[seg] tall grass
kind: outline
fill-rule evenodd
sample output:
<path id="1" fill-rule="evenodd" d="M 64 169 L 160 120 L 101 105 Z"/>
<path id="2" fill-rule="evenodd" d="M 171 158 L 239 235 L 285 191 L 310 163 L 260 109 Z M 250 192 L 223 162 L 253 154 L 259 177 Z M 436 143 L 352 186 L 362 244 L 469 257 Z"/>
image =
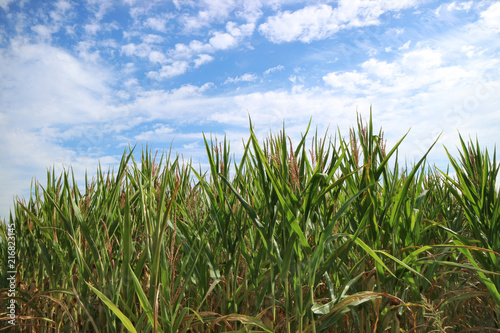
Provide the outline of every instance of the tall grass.
<path id="1" fill-rule="evenodd" d="M 197 170 L 168 151 L 158 157 L 146 147 L 137 161 L 133 149 L 125 153 L 117 170 L 103 171 L 99 166 L 95 178 L 78 185 L 71 170 L 58 175 L 48 171 L 46 183 L 33 182 L 30 198 L 16 202 L 10 222 L 15 224 L 17 235 L 17 331 L 58 332 L 362 332 L 498 331 L 500 326 L 499 203 L 495 182 L 499 169 L 494 153 L 493 158 L 476 143 L 461 141 L 458 160 L 448 153 L 455 176 L 428 166 L 425 155 L 412 166 L 398 164 L 397 150 L 404 137 L 393 147 L 387 149 L 382 131 L 374 132 L 371 118 L 365 122 L 361 118 L 346 138 L 339 132 L 333 142 L 328 134 L 308 140 L 309 125 L 299 142 L 293 144 L 284 129 L 259 143 L 250 123 L 250 134 L 240 161 L 234 161 L 228 140 L 205 138 L 209 171 Z M 7 305 L 7 232 L 1 224 L 0 263 L 2 271 L 0 304 L 3 312 Z M 4 312 L 0 321 L 7 330 L 6 317 Z"/>

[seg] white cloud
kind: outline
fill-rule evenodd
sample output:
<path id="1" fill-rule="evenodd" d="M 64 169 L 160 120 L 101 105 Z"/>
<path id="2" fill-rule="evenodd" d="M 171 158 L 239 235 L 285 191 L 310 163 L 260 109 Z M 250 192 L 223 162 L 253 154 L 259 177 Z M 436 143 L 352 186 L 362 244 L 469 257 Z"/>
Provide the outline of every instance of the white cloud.
<path id="1" fill-rule="evenodd" d="M 120 90 L 116 92 L 116 95 L 121 99 L 129 99 L 131 97 L 129 93 L 123 90 Z"/>
<path id="2" fill-rule="evenodd" d="M 442 56 L 440 51 L 428 48 L 412 51 L 405 54 L 404 55 L 401 61 L 402 65 L 405 66 L 408 71 L 424 71 L 431 68 L 435 68 L 441 65 L 442 61 L 441 60 Z"/>
<path id="3" fill-rule="evenodd" d="M 2 79 L 0 83 L 3 93 L 0 103 L 4 104 L 1 111 L 8 113 L 12 121 L 18 121 L 26 126 L 44 126 L 44 124 L 85 122 L 95 120 L 109 113 L 105 110 L 111 91 L 108 86 L 113 80 L 110 71 L 96 64 L 83 62 L 63 50 L 44 44 L 27 44 L 22 41 L 13 40 L 9 48 L 0 53 L 1 62 L 0 71 Z"/>
<path id="4" fill-rule="evenodd" d="M 82 60 L 91 63 L 96 63 L 97 61 L 101 59 L 100 52 L 100 51 L 96 49 L 96 42 L 90 41 L 82 41 L 80 42 L 79 42 L 75 49 L 78 53 L 78 57 Z"/>
<path id="5" fill-rule="evenodd" d="M 181 43 L 177 43 L 174 48 L 169 51 L 169 53 L 173 58 L 180 59 L 185 58 L 190 59 L 193 55 L 193 49 L 191 45 L 192 44 L 199 44 L 197 43 L 204 44 L 198 41 L 193 41 L 188 45 Z"/>
<path id="6" fill-rule="evenodd" d="M 130 87 L 133 86 L 138 85 L 139 82 L 138 82 L 137 78 L 133 78 L 126 80 L 124 84 L 126 87 Z"/>
<path id="7" fill-rule="evenodd" d="M 164 54 L 158 51 L 152 51 L 149 55 L 149 61 L 155 63 L 159 63 L 161 64 L 166 62 L 167 60 Z"/>
<path id="8" fill-rule="evenodd" d="M 158 51 L 160 47 L 154 44 L 159 44 L 164 41 L 163 37 L 157 35 L 151 34 L 148 34 L 141 36 L 143 42 L 139 44 L 131 43 L 121 46 L 121 52 L 128 56 L 135 56 L 143 58 L 149 58 L 151 61 L 156 62 L 160 59 L 162 52 Z M 162 62 L 166 61 L 162 57 Z"/>
<path id="9" fill-rule="evenodd" d="M 332 93 L 317 89 L 294 89 L 290 91 L 280 90 L 221 96 L 210 96 L 203 93 L 206 89 L 210 88 L 213 84 L 207 84 L 200 87 L 189 85 L 169 91 L 157 90 L 140 93 L 138 97 L 130 106 L 131 112 L 161 123 L 169 123 L 184 124 L 187 130 L 192 124 L 204 124 L 205 128 L 212 128 L 213 122 L 221 124 L 226 128 L 241 127 L 241 133 L 237 137 L 233 135 L 229 138 L 237 143 L 241 141 L 242 137 L 248 138 L 248 114 L 250 114 L 257 131 L 265 134 L 271 125 L 275 128 L 281 128 L 284 119 L 288 125 L 298 126 L 297 136 L 304 130 L 304 125 L 313 114 L 315 122 L 325 127 L 330 123 L 345 125 L 345 119 L 351 118 L 355 120 L 355 105 L 351 103 L 346 104 L 341 98 Z M 176 132 L 183 132 L 183 128 L 176 125 Z M 176 133 L 176 140 L 181 136 Z M 169 138 L 175 135 L 171 132 Z"/>
<path id="10" fill-rule="evenodd" d="M 184 143 L 183 148 L 187 150 L 192 150 L 198 147 L 199 146 L 199 142 L 193 142 L 189 144 L 185 144 Z"/>
<path id="11" fill-rule="evenodd" d="M 250 36 L 253 32 L 255 28 L 255 24 L 251 23 L 245 24 L 238 26 L 236 23 L 232 22 L 228 22 L 226 25 L 226 29 L 228 33 L 232 35 L 233 37 L 238 38 Z"/>
<path id="12" fill-rule="evenodd" d="M 407 50 L 409 49 L 411 44 L 411 40 L 409 40 L 409 41 L 405 43 L 405 44 L 398 48 L 398 50 L 402 51 L 403 50 Z"/>
<path id="13" fill-rule="evenodd" d="M 210 45 L 212 45 L 215 49 L 224 50 L 230 48 L 231 48 L 237 45 L 237 40 L 235 37 L 228 33 L 215 32 L 213 37 L 209 40 Z"/>
<path id="14" fill-rule="evenodd" d="M 145 23 L 146 26 L 157 31 L 165 33 L 166 31 L 166 25 L 167 21 L 165 18 L 161 18 L 151 17 L 147 19 Z"/>
<path id="15" fill-rule="evenodd" d="M 135 141 L 165 141 L 166 138 L 171 137 L 172 132 L 173 134 L 174 129 L 166 125 L 156 125 L 154 130 L 147 131 L 134 136 Z"/>
<path id="16" fill-rule="evenodd" d="M 59 0 L 55 5 L 56 9 L 50 12 L 49 15 L 53 21 L 54 22 L 56 23 L 60 23 L 66 20 L 69 16 L 68 11 L 72 8 L 72 4 L 70 2 L 63 0 Z"/>
<path id="17" fill-rule="evenodd" d="M 49 12 L 47 17 L 43 19 L 43 24 L 35 24 L 30 29 L 38 34 L 39 40 L 46 41 L 50 41 L 52 35 L 60 30 L 63 26 L 66 21 L 74 15 L 70 10 L 72 6 L 69 2 L 62 0 L 58 0 L 54 5 L 54 9 Z M 18 13 L 20 16 L 15 20 L 17 26 L 19 24 L 18 31 L 22 31 L 21 27 L 25 18 L 22 14 Z M 71 26 L 67 29 L 71 30 Z"/>
<path id="18" fill-rule="evenodd" d="M 187 31 L 197 30 L 203 27 L 209 26 L 212 22 L 217 21 L 223 20 L 228 17 L 230 13 L 234 10 L 235 6 L 235 1 L 231 0 L 201 0 L 201 1 L 190 3 L 189 7 L 195 4 L 202 9 L 194 16 L 186 15 L 182 18 L 182 22 L 184 26 Z M 181 3 L 177 1 L 176 5 L 181 5 Z"/>
<path id="19" fill-rule="evenodd" d="M 4 8 L 2 9 L 6 11 L 7 11 L 10 3 L 14 1 L 15 0 L 0 0 L 0 7 Z"/>
<path id="20" fill-rule="evenodd" d="M 177 43 L 174 48 L 168 51 L 168 53 L 172 58 L 185 60 L 190 59 L 197 55 L 211 53 L 213 53 L 219 50 L 225 50 L 236 47 L 241 39 L 252 33 L 253 28 L 249 28 L 245 25 L 237 27 L 234 23 L 230 22 L 226 25 L 226 28 L 229 32 L 216 31 L 212 33 L 212 36 L 207 43 L 197 40 L 192 40 L 189 44 Z M 202 56 L 203 59 L 208 59 L 206 56 Z"/>
<path id="21" fill-rule="evenodd" d="M 197 40 L 192 40 L 189 44 L 177 43 L 174 48 L 169 50 L 167 53 L 172 59 L 179 61 L 190 62 L 194 57 L 198 57 L 192 61 L 195 69 L 206 63 L 213 61 L 214 58 L 210 54 L 220 51 L 231 49 L 237 46 L 241 40 L 253 33 L 254 28 L 254 24 L 244 24 L 239 26 L 233 22 L 228 22 L 226 25 L 226 32 L 218 31 L 212 32 L 212 37 L 208 39 L 208 42 L 204 42 Z"/>
<path id="22" fill-rule="evenodd" d="M 161 36 L 154 34 L 147 34 L 140 37 L 144 44 L 157 44 L 162 43 L 164 42 L 164 38 Z"/>
<path id="23" fill-rule="evenodd" d="M 500 31 L 500 3 L 498 2 L 489 7 L 488 9 L 482 12 L 481 13 L 482 23 L 485 25 L 489 28 L 491 28 L 497 32 Z"/>
<path id="24" fill-rule="evenodd" d="M 197 68 L 203 65 L 212 61 L 213 61 L 214 58 L 211 56 L 207 54 L 200 54 L 197 59 L 194 60 L 194 64 L 195 68 Z"/>
<path id="25" fill-rule="evenodd" d="M 289 42 L 297 40 L 308 43 L 312 41 L 328 38 L 338 31 L 342 29 L 378 24 L 378 19 L 384 12 L 404 9 L 415 5 L 419 2 L 417 0 L 397 1 L 362 1 L 340 0 L 336 8 L 323 4 L 307 6 L 294 12 L 287 11 L 278 13 L 277 15 L 268 17 L 265 23 L 259 25 L 259 31 L 267 38 L 275 43 Z"/>
<path id="26" fill-rule="evenodd" d="M 190 54 L 195 53 L 212 52 L 214 51 L 213 46 L 208 43 L 204 43 L 200 41 L 196 40 L 192 40 L 187 48 L 189 50 Z"/>
<path id="27" fill-rule="evenodd" d="M 330 6 L 322 4 L 323 5 L 309 6 L 294 12 L 287 11 L 280 13 L 276 16 L 270 17 L 264 23 L 259 26 L 259 31 L 267 38 L 273 42 L 277 43 L 288 42 L 296 40 L 307 42 L 328 37 L 337 31 L 339 28 L 337 20 L 334 16 L 334 10 Z"/>
<path id="28" fill-rule="evenodd" d="M 262 5 L 261 0 L 244 0 L 243 2 L 242 0 L 243 9 L 240 9 L 236 12 L 236 15 L 247 20 L 250 23 L 254 23 L 261 17 L 263 13 L 261 9 Z M 237 7 L 241 8 L 241 5 Z"/>
<path id="29" fill-rule="evenodd" d="M 372 58 L 366 61 L 359 66 L 361 70 L 331 72 L 323 77 L 325 83 L 339 91 L 351 94 L 364 94 L 368 96 L 383 96 L 390 94 L 395 97 L 414 93 L 426 94 L 441 90 L 447 90 L 463 81 L 477 75 L 477 71 L 467 70 L 452 64 L 443 63 L 443 51 L 429 48 L 421 48 L 404 53 L 393 62 L 382 61 Z"/>
<path id="30" fill-rule="evenodd" d="M 458 2 L 453 2 L 447 6 L 447 10 L 449 11 L 454 10 L 468 10 L 472 7 L 473 1 L 469 1 L 465 2 L 461 2 L 457 3 Z"/>
<path id="31" fill-rule="evenodd" d="M 211 111 L 217 110 L 216 101 L 219 99 L 215 98 L 209 103 L 206 98 L 203 98 L 202 93 L 212 87 L 213 83 L 207 83 L 201 86 L 185 85 L 179 88 L 168 91 L 162 90 L 157 90 L 141 91 L 137 93 L 137 97 L 128 107 L 133 114 L 140 114 L 149 119 L 173 120 L 171 119 L 198 121 Z"/>
<path id="32" fill-rule="evenodd" d="M 254 23 L 263 15 L 262 8 L 264 5 L 273 7 L 274 8 L 278 2 L 287 2 L 282 0 L 276 1 L 246 0 L 203 0 L 199 1 L 185 0 L 174 0 L 173 2 L 177 10 L 181 10 L 183 7 L 196 9 L 194 14 L 186 14 L 181 17 L 180 21 L 186 31 L 200 30 L 202 28 L 210 26 L 213 22 L 223 22 L 233 14 L 237 17 L 245 20 L 249 23 Z"/>
<path id="33" fill-rule="evenodd" d="M 400 67 L 395 63 L 388 63 L 384 61 L 379 61 L 373 58 L 361 64 L 361 66 L 367 73 L 372 74 L 379 78 L 384 79 L 394 79 L 401 75 L 400 71 Z"/>
<path id="34" fill-rule="evenodd" d="M 52 33 L 56 32 L 52 27 L 44 25 L 36 25 L 31 28 L 34 32 L 35 32 L 44 40 L 49 40 L 51 37 Z"/>
<path id="35" fill-rule="evenodd" d="M 151 46 L 147 44 L 143 43 L 139 44 L 129 43 L 130 44 L 123 45 L 121 48 L 121 52 L 128 56 L 148 57 L 151 52 Z"/>
<path id="36" fill-rule="evenodd" d="M 158 80 L 168 79 L 169 78 L 184 74 L 187 70 L 189 66 L 187 61 L 175 61 L 170 65 L 163 65 L 160 70 L 156 72 L 152 71 L 147 74 L 150 78 Z"/>
<path id="37" fill-rule="evenodd" d="M 100 32 L 102 33 L 104 32 L 108 32 L 119 29 L 119 27 L 116 22 L 101 22 L 97 20 L 93 20 L 93 21 L 89 23 L 84 25 L 84 29 L 87 35 L 88 35 L 87 38 L 94 38 L 93 40 L 95 41 L 95 35 Z M 73 29 L 73 26 L 68 28 Z"/>
<path id="38" fill-rule="evenodd" d="M 460 11 L 464 11 L 468 13 L 474 4 L 473 1 L 454 1 L 452 2 L 444 2 L 440 5 L 434 10 L 434 15 L 442 22 L 450 22 L 450 24 L 453 24 L 459 20 L 461 20 L 458 15 Z"/>
<path id="39" fill-rule="evenodd" d="M 279 65 L 268 69 L 264 72 L 264 75 L 268 75 L 273 72 L 278 71 L 280 71 L 284 69 L 284 66 L 283 65 Z"/>
<path id="40" fill-rule="evenodd" d="M 371 82 L 367 77 L 366 73 L 360 73 L 356 71 L 350 72 L 335 72 L 329 73 L 323 77 L 323 80 L 329 85 L 335 88 L 340 88 L 343 90 L 350 92 L 356 92 L 361 90 L 365 86 L 370 84 Z"/>
<path id="41" fill-rule="evenodd" d="M 205 43 L 198 40 L 192 40 L 189 44 L 177 43 L 174 48 L 167 51 L 167 55 L 171 58 L 172 64 L 163 66 L 159 71 L 149 71 L 148 76 L 155 79 L 160 80 L 184 74 L 189 69 L 191 61 L 195 69 L 215 59 L 209 54 L 221 50 L 225 50 L 236 47 L 241 39 L 252 33 L 254 28 L 254 24 L 247 24 L 239 26 L 232 22 L 228 22 L 226 25 L 227 32 L 216 31 L 212 33 L 212 37 Z M 169 60 L 158 51 L 152 51 L 153 47 L 152 44 L 157 44 L 163 41 L 162 36 L 152 35 L 142 36 L 143 43 L 137 45 L 132 43 L 122 46 L 121 51 L 125 54 L 130 56 L 149 57 L 150 61 L 164 64 Z M 196 59 L 192 60 L 196 55 Z"/>
<path id="42" fill-rule="evenodd" d="M 101 21 L 107 12 L 112 6 L 113 5 L 112 0 L 86 0 L 87 2 L 87 9 L 92 12 L 93 12 L 97 21 Z"/>
<path id="43" fill-rule="evenodd" d="M 468 58 L 471 58 L 476 55 L 476 48 L 474 46 L 468 45 L 464 45 L 461 49 L 462 52 L 465 53 Z"/>
<path id="44" fill-rule="evenodd" d="M 188 45 L 181 43 L 176 43 L 175 48 L 170 50 L 169 53 L 173 58 L 182 59 L 191 59 L 195 55 L 199 53 L 214 53 L 214 48 L 211 44 L 202 42 L 198 40 L 192 40 Z"/>
<path id="45" fill-rule="evenodd" d="M 244 74 L 244 75 L 232 78 L 230 77 L 226 79 L 225 84 L 230 83 L 244 82 L 248 82 L 255 81 L 257 78 L 257 76 L 253 74 L 249 73 Z"/>
<path id="46" fill-rule="evenodd" d="M 95 35 L 100 29 L 101 31 L 101 25 L 96 22 L 95 23 L 87 24 L 84 27 L 85 30 L 87 34 L 91 35 Z"/>

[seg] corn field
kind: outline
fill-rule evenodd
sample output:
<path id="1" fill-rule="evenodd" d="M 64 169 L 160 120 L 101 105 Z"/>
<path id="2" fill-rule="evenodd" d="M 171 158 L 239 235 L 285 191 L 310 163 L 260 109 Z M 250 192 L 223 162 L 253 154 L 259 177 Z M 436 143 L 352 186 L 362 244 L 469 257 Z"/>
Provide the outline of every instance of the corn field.
<path id="1" fill-rule="evenodd" d="M 251 128 L 241 159 L 235 160 L 225 137 L 222 141 L 204 137 L 209 170 L 196 169 L 168 150 L 159 156 L 146 147 L 140 155 L 131 148 L 125 152 L 117 170 L 98 170 L 95 177 L 78 186 L 71 169 L 58 175 L 48 170 L 46 183 L 33 182 L 30 198 L 17 200 L 9 221 L 16 229 L 16 288 L 17 318 L 15 327 L 7 326 L 7 229 L 0 223 L 0 263 L 2 267 L 0 302 L 0 331 L 37 332 L 479 332 L 500 332 L 500 202 L 496 182 L 500 165 L 478 143 L 461 138 L 457 156 L 447 149 L 450 168 L 444 171 L 426 164 L 426 154 L 412 166 L 398 164 L 397 150 L 404 137 L 393 147 L 386 147 L 382 131 L 374 132 L 371 118 L 364 122 L 361 117 L 345 138 L 338 132 L 333 141 L 328 134 L 309 137 L 309 126 L 295 147 L 284 129 L 260 142 Z"/>

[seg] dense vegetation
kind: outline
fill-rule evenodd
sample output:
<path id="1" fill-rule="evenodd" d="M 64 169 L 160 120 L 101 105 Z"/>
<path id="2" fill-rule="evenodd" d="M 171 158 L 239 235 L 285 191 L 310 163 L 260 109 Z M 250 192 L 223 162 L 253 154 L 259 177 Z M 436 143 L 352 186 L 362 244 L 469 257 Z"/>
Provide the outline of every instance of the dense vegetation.
<path id="1" fill-rule="evenodd" d="M 131 150 L 124 155 L 117 171 L 103 171 L 99 167 L 96 178 L 79 187 L 70 170 L 58 176 L 49 170 L 45 186 L 35 182 L 29 200 L 19 200 L 9 221 L 16 225 L 17 277 L 17 328 L 25 332 L 274 332 L 422 332 L 497 331 L 500 326 L 500 204 L 495 182 L 499 169 L 496 159 L 480 149 L 479 143 L 461 140 L 458 159 L 448 153 L 451 170 L 443 172 L 427 165 L 424 157 L 412 166 L 400 166 L 397 160 L 397 146 L 387 150 L 382 132 L 374 133 L 371 119 L 365 123 L 360 118 L 347 137 L 338 136 L 332 141 L 327 135 L 306 140 L 307 133 L 294 148 L 284 130 L 260 143 L 251 130 L 241 161 L 234 162 L 227 141 L 205 140 L 210 170 L 203 173 L 169 152 L 159 158 L 146 148 L 137 162 Z M 3 275 L 0 284 L 1 325 L 5 326 L 8 282 Z M 0 264 L 6 273 L 6 229 L 1 225 Z"/>

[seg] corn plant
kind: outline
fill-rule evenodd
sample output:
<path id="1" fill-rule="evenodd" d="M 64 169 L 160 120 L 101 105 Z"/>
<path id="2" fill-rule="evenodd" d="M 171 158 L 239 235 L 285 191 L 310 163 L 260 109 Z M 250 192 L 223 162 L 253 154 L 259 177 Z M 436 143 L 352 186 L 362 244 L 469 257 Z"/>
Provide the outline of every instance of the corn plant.
<path id="1" fill-rule="evenodd" d="M 124 153 L 118 168 L 105 171 L 99 166 L 95 175 L 78 184 L 70 168 L 58 175 L 48 170 L 46 182 L 33 181 L 29 199 L 17 199 L 9 220 L 16 227 L 17 282 L 16 286 L 17 326 L 6 325 L 7 283 L 7 229 L 0 223 L 0 263 L 3 280 L 0 284 L 0 331 L 75 332 L 396 332 L 495 330 L 499 329 L 500 285 L 498 218 L 500 212 L 496 182 L 500 166 L 477 144 L 462 142 L 458 160 L 447 151 L 453 175 L 425 164 L 428 151 L 413 165 L 399 163 L 398 148 L 404 137 L 392 147 L 386 147 L 383 130 L 374 131 L 371 114 L 367 122 L 360 118 L 346 137 L 338 130 L 333 139 L 328 133 L 310 138 L 311 122 L 298 142 L 292 142 L 284 128 L 259 142 L 250 120 L 250 133 L 240 157 L 233 156 L 229 140 L 204 136 L 208 169 L 197 168 L 170 149 L 159 155 L 146 146 L 139 152 L 132 146 Z"/>

